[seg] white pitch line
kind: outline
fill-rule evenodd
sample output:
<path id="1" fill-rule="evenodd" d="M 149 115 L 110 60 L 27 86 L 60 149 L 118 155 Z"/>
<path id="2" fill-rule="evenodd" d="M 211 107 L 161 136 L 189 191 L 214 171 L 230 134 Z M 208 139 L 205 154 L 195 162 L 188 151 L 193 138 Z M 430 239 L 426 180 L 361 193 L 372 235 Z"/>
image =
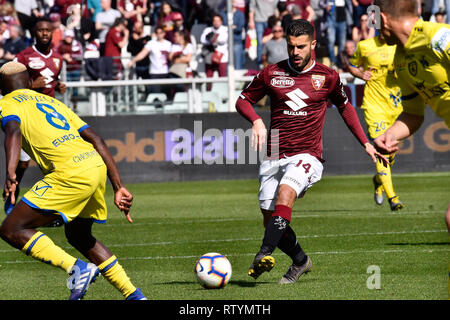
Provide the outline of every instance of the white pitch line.
<path id="1" fill-rule="evenodd" d="M 170 245 L 174 245 L 188 243 L 206 243 L 229 242 L 254 241 L 262 240 L 259 236 L 258 238 L 243 238 L 221 239 L 208 239 L 196 240 L 174 241 L 157 242 L 137 243 L 130 243 L 108 244 L 107 246 L 112 248 L 115 247 L 140 247 L 147 246 Z M 408 234 L 431 233 L 444 233 L 448 231 L 443 229 L 441 230 L 427 230 L 405 231 L 379 232 L 348 233 L 338 234 L 312 235 L 297 236 L 298 239 L 315 239 L 322 238 L 345 237 L 370 236 L 397 235 L 400 234 Z M 0 250 L 0 253 L 16 252 L 18 250 L 10 249 Z M 64 246 L 64 248 L 73 248 L 70 246 Z"/>
<path id="2" fill-rule="evenodd" d="M 176 221 L 150 222 L 144 222 L 142 223 L 136 222 L 132 224 L 102 224 L 102 227 L 133 227 L 151 225 L 171 225 L 178 224 L 201 223 L 233 222 L 236 221 L 247 221 L 258 220 L 262 218 L 262 215 L 255 215 L 254 217 L 242 218 L 226 218 L 220 219 L 210 218 L 201 218 L 194 220 L 177 219 Z M 360 210 L 360 213 L 322 213 L 318 212 L 317 214 L 293 214 L 291 218 L 313 218 L 336 217 L 362 216 L 367 217 L 377 217 L 369 214 L 364 210 Z M 397 217 L 400 215 L 406 215 L 429 214 L 437 213 L 441 214 L 443 212 L 435 210 L 437 211 L 425 211 L 403 212 L 391 212 L 387 213 L 385 212 L 375 213 L 378 214 L 382 214 L 384 218 Z"/>
<path id="3" fill-rule="evenodd" d="M 450 252 L 450 249 L 446 248 L 441 249 L 419 249 L 421 250 L 413 249 L 408 250 L 402 249 L 378 250 L 364 250 L 342 251 L 324 251 L 308 252 L 308 255 L 314 256 L 315 255 L 328 255 L 351 254 L 357 254 L 380 253 L 386 254 L 391 253 L 416 253 L 421 252 L 425 253 L 446 252 Z M 158 256 L 136 257 L 124 257 L 118 258 L 121 260 L 161 260 L 170 259 L 196 259 L 200 256 L 196 255 L 185 255 L 183 256 Z M 15 264 L 36 263 L 40 262 L 36 260 L 31 259 L 29 260 L 24 260 L 4 261 L 0 263 L 4 264 Z M 235 257 L 250 256 L 254 256 L 254 253 L 243 253 L 241 254 L 223 254 L 227 257 Z M 281 253 L 274 253 L 274 256 L 279 256 L 284 255 Z"/>

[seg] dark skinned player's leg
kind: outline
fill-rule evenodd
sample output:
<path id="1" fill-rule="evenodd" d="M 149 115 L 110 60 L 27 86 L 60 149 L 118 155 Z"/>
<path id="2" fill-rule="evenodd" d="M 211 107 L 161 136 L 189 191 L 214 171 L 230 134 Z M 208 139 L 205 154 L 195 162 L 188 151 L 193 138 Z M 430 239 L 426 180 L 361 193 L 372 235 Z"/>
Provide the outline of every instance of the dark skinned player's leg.
<path id="1" fill-rule="evenodd" d="M 77 218 L 65 225 L 65 232 L 68 242 L 93 263 L 98 266 L 99 269 L 103 276 L 127 298 L 138 290 L 136 288 L 131 282 L 123 268 L 118 262 L 117 259 L 109 249 L 92 235 L 92 226 L 94 221 L 91 219 Z"/>
<path id="2" fill-rule="evenodd" d="M 91 219 L 76 218 L 71 222 L 65 225 L 65 231 L 66 237 L 69 243 L 82 254 L 94 264 L 99 265 L 105 261 L 113 256 L 112 252 L 92 235 L 92 230 L 93 220 Z"/>
<path id="3" fill-rule="evenodd" d="M 9 244 L 38 260 L 46 262 L 63 269 L 68 272 L 77 260 L 62 249 L 53 243 L 51 239 L 41 232 L 34 229 L 48 224 L 59 218 L 57 214 L 46 213 L 37 210 L 31 207 L 21 200 L 3 222 L 0 228 L 0 236 Z"/>

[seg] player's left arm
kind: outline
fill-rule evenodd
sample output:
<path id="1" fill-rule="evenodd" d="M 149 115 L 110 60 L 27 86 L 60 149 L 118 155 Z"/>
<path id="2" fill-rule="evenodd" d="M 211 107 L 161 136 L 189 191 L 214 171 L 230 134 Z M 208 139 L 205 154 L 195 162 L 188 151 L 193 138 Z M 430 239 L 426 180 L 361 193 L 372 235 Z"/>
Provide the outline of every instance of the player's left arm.
<path id="1" fill-rule="evenodd" d="M 87 127 L 80 132 L 81 137 L 86 141 L 92 144 L 97 151 L 100 155 L 105 163 L 107 170 L 108 176 L 111 182 L 115 195 L 114 202 L 117 207 L 124 213 L 128 221 L 131 223 L 133 222 L 130 215 L 130 210 L 132 203 L 133 199 L 133 195 L 129 192 L 123 184 L 116 164 L 106 144 L 102 138 L 91 128 Z"/>
<path id="2" fill-rule="evenodd" d="M 353 105 L 349 102 L 342 83 L 340 80 L 339 75 L 336 73 L 337 78 L 335 86 L 330 95 L 330 99 L 337 107 L 339 112 L 345 123 L 350 130 L 357 139 L 365 149 L 366 153 L 372 158 L 373 162 L 377 162 L 377 158 L 384 163 L 385 166 L 387 166 L 388 162 L 387 158 L 377 151 L 373 145 L 369 141 L 365 134 Z"/>
<path id="3" fill-rule="evenodd" d="M 20 156 L 22 135 L 20 129 L 20 125 L 18 121 L 14 120 L 13 121 L 9 121 L 4 124 L 4 126 L 2 122 L 2 128 L 5 134 L 4 143 L 5 152 L 6 158 L 6 172 L 5 179 L 4 190 L 3 194 L 4 200 L 8 198 L 11 193 L 11 203 L 15 205 L 15 191 L 18 184 L 17 178 L 16 171 Z"/>

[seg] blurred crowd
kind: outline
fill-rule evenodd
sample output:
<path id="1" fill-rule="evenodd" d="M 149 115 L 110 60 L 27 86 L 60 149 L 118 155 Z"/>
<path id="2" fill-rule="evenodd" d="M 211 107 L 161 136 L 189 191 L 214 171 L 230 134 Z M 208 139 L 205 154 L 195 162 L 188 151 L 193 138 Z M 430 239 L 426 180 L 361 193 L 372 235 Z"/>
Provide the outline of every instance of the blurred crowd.
<path id="1" fill-rule="evenodd" d="M 138 77 L 145 79 L 153 78 L 192 77 L 204 73 L 207 77 L 227 75 L 227 66 L 230 60 L 228 46 L 227 0 L 221 0 L 14 0 L 0 0 L 0 54 L 1 64 L 14 59 L 16 54 L 33 44 L 33 27 L 38 19 L 48 19 L 53 26 L 53 50 L 61 54 L 67 64 L 67 80 L 79 80 L 82 70 L 86 70 L 91 79 L 105 78 L 123 79 L 125 69 L 130 70 Z M 303 18 L 314 24 L 318 43 L 315 58 L 340 72 L 346 72 L 348 62 L 359 41 L 375 36 L 376 30 L 368 26 L 367 8 L 372 4 L 372 0 L 232 0 L 233 14 L 233 60 L 235 69 L 256 71 L 267 65 L 287 58 L 284 30 L 291 20 Z M 450 15 L 450 0 L 417 0 L 421 3 L 419 15 L 425 20 L 449 23 Z M 86 61 L 110 57 L 113 69 L 106 63 L 102 75 Z M 124 52 L 129 59 L 124 63 Z"/>

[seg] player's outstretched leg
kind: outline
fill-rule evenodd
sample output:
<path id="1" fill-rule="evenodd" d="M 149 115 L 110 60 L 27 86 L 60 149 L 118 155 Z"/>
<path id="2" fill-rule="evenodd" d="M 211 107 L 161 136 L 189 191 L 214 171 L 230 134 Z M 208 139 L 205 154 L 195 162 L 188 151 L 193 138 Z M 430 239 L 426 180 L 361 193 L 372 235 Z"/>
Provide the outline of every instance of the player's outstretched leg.
<path id="1" fill-rule="evenodd" d="M 147 300 L 139 288 L 135 287 L 130 280 L 125 271 L 111 251 L 93 236 L 91 232 L 93 221 L 92 219 L 77 218 L 65 225 L 65 230 L 66 236 L 70 244 L 80 252 L 94 264 L 97 266 L 101 274 L 117 289 L 118 289 L 127 300 Z"/>
<path id="2" fill-rule="evenodd" d="M 268 272 L 275 266 L 275 259 L 271 256 L 273 252 L 278 245 L 290 222 L 290 218 L 292 210 L 290 207 L 283 205 L 276 205 L 275 210 L 271 218 L 268 222 L 266 226 L 263 242 L 259 251 L 256 255 L 249 269 L 248 274 L 256 280 L 263 272 Z"/>
<path id="3" fill-rule="evenodd" d="M 94 281 L 98 271 L 97 267 L 88 264 L 70 255 L 57 245 L 45 234 L 28 226 L 33 226 L 37 227 L 47 225 L 57 219 L 57 215 L 47 213 L 44 215 L 40 212 L 32 208 L 21 200 L 3 222 L 0 230 L 0 234 L 2 238 L 11 245 L 37 260 L 60 268 L 73 276 L 70 282 L 73 286 L 71 297 L 75 299 L 81 299 L 86 292 L 90 284 Z M 74 270 L 78 270 L 77 277 L 75 276 Z"/>

